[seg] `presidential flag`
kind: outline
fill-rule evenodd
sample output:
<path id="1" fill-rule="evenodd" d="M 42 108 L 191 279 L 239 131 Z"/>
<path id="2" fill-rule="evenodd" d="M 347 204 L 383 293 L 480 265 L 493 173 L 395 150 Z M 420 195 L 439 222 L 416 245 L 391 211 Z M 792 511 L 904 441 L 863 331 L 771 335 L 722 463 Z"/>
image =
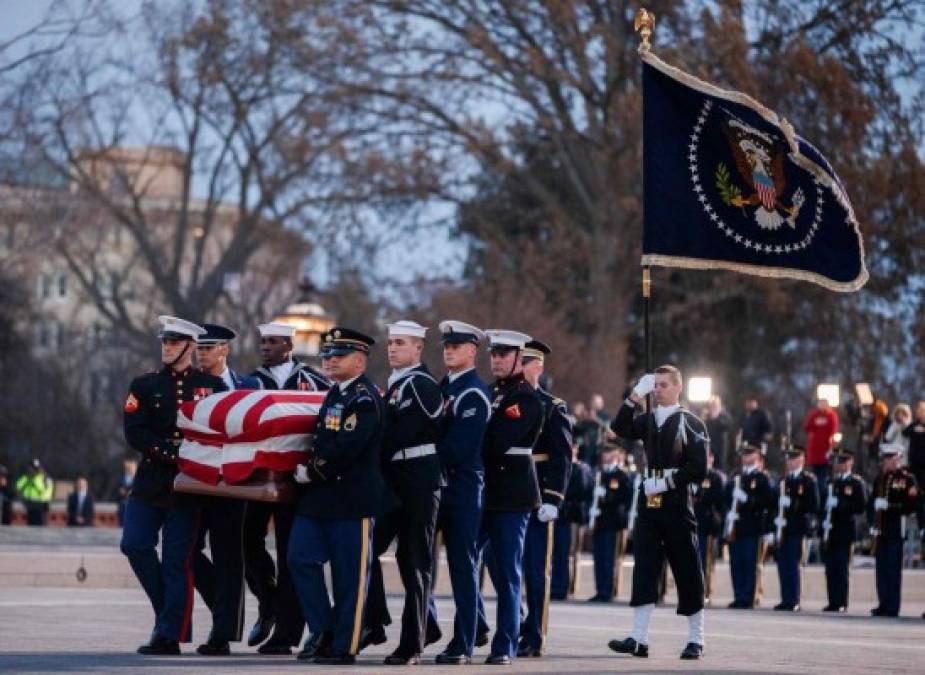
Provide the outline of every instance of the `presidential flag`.
<path id="1" fill-rule="evenodd" d="M 868 279 L 860 230 L 843 184 L 823 155 L 777 114 L 741 92 L 722 90 L 667 64 L 649 52 L 643 59 L 643 148 L 644 202 L 643 265 L 730 270 L 755 275 L 811 281 L 836 291 L 857 291 Z"/>
<path id="2" fill-rule="evenodd" d="M 258 469 L 267 469 L 280 472 L 291 471 L 308 459 L 318 414 L 325 397 L 325 392 L 279 391 L 273 390 L 237 390 L 215 394 L 182 404 L 177 419 L 177 425 L 184 437 L 179 450 L 178 468 L 189 477 L 215 486 L 220 478 L 227 484 L 242 484 Z"/>

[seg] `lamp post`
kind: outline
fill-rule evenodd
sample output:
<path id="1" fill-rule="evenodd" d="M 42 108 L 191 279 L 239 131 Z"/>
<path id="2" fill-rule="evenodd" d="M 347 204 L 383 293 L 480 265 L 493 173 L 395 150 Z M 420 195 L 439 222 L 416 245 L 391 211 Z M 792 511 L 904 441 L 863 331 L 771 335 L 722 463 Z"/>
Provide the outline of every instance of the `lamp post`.
<path id="1" fill-rule="evenodd" d="M 335 324 L 335 319 L 320 305 L 315 296 L 315 289 L 313 285 L 307 278 L 303 278 L 299 286 L 300 292 L 296 301 L 292 304 L 288 305 L 282 313 L 274 318 L 274 321 L 295 327 L 295 334 L 293 338 L 293 356 L 305 359 L 314 359 L 318 357 L 321 342 L 320 338 L 323 333 L 331 329 Z"/>

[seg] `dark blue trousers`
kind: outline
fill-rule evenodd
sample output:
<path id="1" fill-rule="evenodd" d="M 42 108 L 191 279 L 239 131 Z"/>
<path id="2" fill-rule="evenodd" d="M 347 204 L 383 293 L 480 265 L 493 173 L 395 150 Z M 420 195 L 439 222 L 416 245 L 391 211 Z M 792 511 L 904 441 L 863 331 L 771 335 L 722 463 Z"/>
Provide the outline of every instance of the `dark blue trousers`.
<path id="1" fill-rule="evenodd" d="M 803 537 L 785 534 L 778 543 L 777 554 L 777 563 L 781 596 L 781 602 L 786 605 L 798 605 L 800 601 L 801 581 L 801 566 L 803 551 Z"/>
<path id="2" fill-rule="evenodd" d="M 752 535 L 752 537 L 738 537 L 729 544 L 730 552 L 730 567 L 735 601 L 742 603 L 753 604 L 755 593 L 757 573 L 757 558 L 759 538 Z"/>
<path id="3" fill-rule="evenodd" d="M 332 648 L 334 652 L 357 654 L 363 621 L 363 613 L 368 581 L 372 544 L 373 518 L 350 520 L 323 520 L 296 515 L 289 539 L 288 556 L 289 570 L 311 635 L 329 631 L 333 638 Z M 324 564 L 331 564 L 333 607 L 330 601 L 324 575 Z"/>
<path id="4" fill-rule="evenodd" d="M 617 539 L 619 532 L 615 530 L 602 530 L 596 529 L 592 536 L 592 546 L 596 592 L 597 596 L 610 600 L 613 596 L 614 568 L 615 564 Z"/>
<path id="5" fill-rule="evenodd" d="M 120 549 L 127 557 L 134 572 L 150 601 L 155 614 L 155 631 L 164 638 L 185 643 L 191 641 L 194 589 L 191 562 L 198 538 L 199 510 L 191 504 L 182 504 L 166 507 L 152 506 L 131 498 L 126 502 L 125 517 Z M 156 548 L 162 537 L 162 558 L 158 558 Z"/>
<path id="6" fill-rule="evenodd" d="M 836 607 L 847 607 L 849 598 L 849 570 L 852 542 L 849 540 L 836 542 L 829 542 L 825 547 L 823 554 L 824 559 L 828 600 L 829 604 Z"/>
<path id="7" fill-rule="evenodd" d="M 879 606 L 884 612 L 898 614 L 901 602 L 902 561 L 903 541 L 899 539 L 886 539 L 881 537 L 877 545 L 876 558 L 876 582 Z"/>
<path id="8" fill-rule="evenodd" d="M 534 511 L 529 518 L 525 537 L 523 567 L 527 612 L 521 632 L 521 637 L 525 645 L 542 649 L 547 634 L 549 597 L 550 591 L 555 521 L 543 523 L 538 520 Z"/>
<path id="9" fill-rule="evenodd" d="M 492 573 L 492 581 L 497 594 L 496 628 L 492 642 L 491 651 L 493 655 L 506 655 L 515 659 L 520 625 L 520 604 L 524 547 L 529 512 L 511 512 L 485 511 L 479 540 L 480 548 L 490 544 L 495 563 Z"/>
<path id="10" fill-rule="evenodd" d="M 553 546 L 550 594 L 552 598 L 566 598 L 570 587 L 570 562 L 571 534 L 572 524 L 560 517 L 555 521 L 553 539 Z"/>

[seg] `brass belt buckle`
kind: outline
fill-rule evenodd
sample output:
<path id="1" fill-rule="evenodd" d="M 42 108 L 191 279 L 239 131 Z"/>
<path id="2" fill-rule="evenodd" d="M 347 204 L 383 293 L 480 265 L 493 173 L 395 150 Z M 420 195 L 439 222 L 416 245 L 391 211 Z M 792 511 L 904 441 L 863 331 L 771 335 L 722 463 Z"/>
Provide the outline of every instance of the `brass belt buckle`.
<path id="1" fill-rule="evenodd" d="M 656 495 L 651 495 L 646 498 L 646 502 L 647 508 L 654 509 L 660 508 L 662 504 L 662 495 L 658 494 Z"/>

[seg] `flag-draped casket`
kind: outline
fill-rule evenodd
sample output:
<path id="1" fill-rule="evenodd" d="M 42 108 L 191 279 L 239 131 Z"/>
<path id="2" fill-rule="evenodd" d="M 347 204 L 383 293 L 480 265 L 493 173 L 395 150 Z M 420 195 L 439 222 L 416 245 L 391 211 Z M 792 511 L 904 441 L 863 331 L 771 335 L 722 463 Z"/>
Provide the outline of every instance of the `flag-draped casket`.
<path id="1" fill-rule="evenodd" d="M 272 476 L 291 472 L 308 458 L 319 411 L 325 396 L 324 392 L 261 390 L 235 390 L 184 403 L 178 412 L 177 425 L 185 438 L 179 449 L 179 474 L 175 488 L 180 491 L 275 500 L 272 488 L 251 494 L 246 489 L 228 491 L 232 486 L 253 487 L 258 484 L 279 482 Z"/>

